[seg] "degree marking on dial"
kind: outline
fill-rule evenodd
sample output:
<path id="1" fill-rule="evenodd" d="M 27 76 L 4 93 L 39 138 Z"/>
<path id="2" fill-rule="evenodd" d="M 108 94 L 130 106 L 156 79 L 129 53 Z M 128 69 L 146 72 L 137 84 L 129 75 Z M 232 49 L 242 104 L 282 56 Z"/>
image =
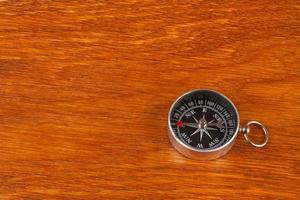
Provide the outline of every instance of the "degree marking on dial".
<path id="1" fill-rule="evenodd" d="M 214 100 L 215 103 L 213 108 L 215 109 L 215 108 L 218 104 L 218 100 L 220 98 L 215 99 L 217 100 Z"/>
<path id="2" fill-rule="evenodd" d="M 194 98 L 193 100 L 195 104 L 196 107 L 197 105 L 197 100 Z"/>
<path id="3" fill-rule="evenodd" d="M 174 110 L 177 112 L 181 114 L 182 116 L 182 112 L 178 110 Z"/>
<path id="4" fill-rule="evenodd" d="M 228 106 L 224 107 L 226 106 L 221 106 L 223 107 L 223 111 L 222 109 L 221 114 L 222 114 L 229 109 L 226 107 Z"/>
<path id="5" fill-rule="evenodd" d="M 189 108 L 189 106 L 183 101 L 182 100 L 183 104 L 187 107 L 188 110 Z"/>

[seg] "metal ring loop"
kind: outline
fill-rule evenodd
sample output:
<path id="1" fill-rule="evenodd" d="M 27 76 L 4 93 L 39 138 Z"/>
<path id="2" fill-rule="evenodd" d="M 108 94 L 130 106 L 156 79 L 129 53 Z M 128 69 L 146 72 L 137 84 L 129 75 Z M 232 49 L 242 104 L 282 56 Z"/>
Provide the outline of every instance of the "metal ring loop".
<path id="1" fill-rule="evenodd" d="M 268 143 L 269 135 L 267 128 L 262 124 L 260 122 L 256 121 L 251 121 L 247 123 L 245 128 L 243 128 L 243 131 L 242 131 L 245 138 L 250 144 L 256 147 L 263 147 Z M 250 132 L 250 126 L 253 125 L 254 125 L 262 129 L 263 135 L 264 135 L 264 139 L 263 143 L 259 144 L 253 142 L 248 136 Z"/>

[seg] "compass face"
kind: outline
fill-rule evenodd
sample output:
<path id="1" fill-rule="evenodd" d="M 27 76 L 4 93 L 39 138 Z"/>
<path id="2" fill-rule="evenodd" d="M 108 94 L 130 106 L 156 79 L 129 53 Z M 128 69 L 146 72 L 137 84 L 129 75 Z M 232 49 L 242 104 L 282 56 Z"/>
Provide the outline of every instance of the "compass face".
<path id="1" fill-rule="evenodd" d="M 234 138 L 237 132 L 239 121 L 237 110 L 231 101 L 223 95 L 214 91 L 206 90 L 195 90 L 184 95 L 175 102 L 172 107 L 169 114 L 169 125 L 174 135 L 184 144 L 198 151 L 213 150 L 218 148 L 224 145 Z"/>

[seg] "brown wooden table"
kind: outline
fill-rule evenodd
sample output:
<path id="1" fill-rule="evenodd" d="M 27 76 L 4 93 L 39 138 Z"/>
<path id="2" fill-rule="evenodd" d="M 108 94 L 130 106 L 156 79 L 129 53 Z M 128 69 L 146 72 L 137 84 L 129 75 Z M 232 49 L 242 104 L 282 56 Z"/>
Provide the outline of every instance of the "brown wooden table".
<path id="1" fill-rule="evenodd" d="M 300 146 L 300 50 L 299 39 L 300 27 L 299 2 L 293 0 L 287 1 L 174 1 L 133 0 L 121 1 L 10 1 L 0 0 L 0 200 L 30 199 L 221 199 L 299 199 L 300 181 Z M 250 146 L 240 134 L 231 152 L 216 161 L 200 161 L 187 159 L 172 149 L 167 136 L 167 113 L 172 102 L 181 94 L 194 88 L 208 88 L 220 91 L 232 99 L 239 109 L 243 125 L 252 118 L 261 121 L 270 129 L 270 140 L 267 147 L 259 149 Z M 260 132 L 253 132 L 253 136 Z"/>

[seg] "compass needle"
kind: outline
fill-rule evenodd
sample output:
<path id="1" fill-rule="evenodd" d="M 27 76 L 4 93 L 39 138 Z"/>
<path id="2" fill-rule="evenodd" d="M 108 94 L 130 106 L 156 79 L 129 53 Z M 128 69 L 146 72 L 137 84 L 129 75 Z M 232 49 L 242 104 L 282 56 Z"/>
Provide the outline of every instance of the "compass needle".
<path id="1" fill-rule="evenodd" d="M 199 127 L 197 123 L 190 123 L 186 122 L 182 124 L 185 126 L 187 126 L 193 128 L 197 128 L 198 130 Z"/>
<path id="2" fill-rule="evenodd" d="M 216 119 L 214 119 L 210 121 L 209 120 L 208 125 L 212 124 L 215 120 Z"/>
<path id="3" fill-rule="evenodd" d="M 199 122 L 193 115 L 193 118 L 196 122 L 197 124 Z"/>
<path id="4" fill-rule="evenodd" d="M 212 139 L 211 134 L 210 136 L 209 132 L 205 129 L 202 130 L 206 133 L 206 135 Z"/>
<path id="5" fill-rule="evenodd" d="M 192 136 L 199 132 L 200 130 L 201 132 L 201 129 L 197 129 L 197 130 L 193 132 L 190 136 Z"/>
<path id="6" fill-rule="evenodd" d="M 200 130 L 200 144 L 202 142 L 203 132 L 203 130 Z"/>
<path id="7" fill-rule="evenodd" d="M 204 129 L 209 130 L 218 130 L 218 129 L 210 127 L 207 127 Z"/>

